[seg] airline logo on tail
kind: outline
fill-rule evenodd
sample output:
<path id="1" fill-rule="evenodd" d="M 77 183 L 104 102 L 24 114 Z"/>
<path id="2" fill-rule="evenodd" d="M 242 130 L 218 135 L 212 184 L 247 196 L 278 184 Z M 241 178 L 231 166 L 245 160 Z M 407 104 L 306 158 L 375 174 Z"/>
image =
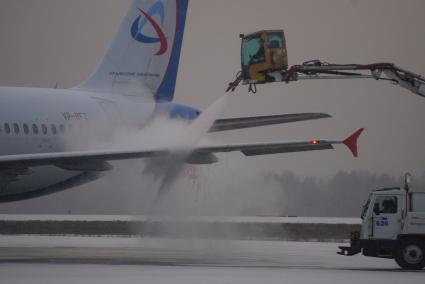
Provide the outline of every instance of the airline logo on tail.
<path id="1" fill-rule="evenodd" d="M 168 44 L 166 36 L 158 22 L 153 18 L 155 15 L 159 15 L 161 22 L 162 27 L 164 23 L 165 13 L 165 9 L 163 4 L 161 1 L 157 1 L 147 12 L 139 8 L 141 15 L 137 17 L 131 27 L 131 34 L 133 39 L 141 43 L 150 44 L 160 43 L 160 49 L 154 54 L 158 56 L 163 55 L 168 49 Z M 153 37 L 144 33 L 145 28 L 148 23 L 154 30 L 156 34 L 156 37 Z"/>

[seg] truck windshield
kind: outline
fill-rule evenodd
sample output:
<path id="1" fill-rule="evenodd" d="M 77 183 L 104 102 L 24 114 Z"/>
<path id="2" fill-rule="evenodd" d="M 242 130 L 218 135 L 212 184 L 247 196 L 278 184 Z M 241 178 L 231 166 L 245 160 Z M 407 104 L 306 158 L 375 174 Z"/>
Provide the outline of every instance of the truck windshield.
<path id="1" fill-rule="evenodd" d="M 265 58 L 264 50 L 262 46 L 262 41 L 259 35 L 257 36 L 248 37 L 244 39 L 243 38 L 242 51 L 242 60 L 243 66 L 247 66 L 253 64 L 260 63 L 264 62 Z"/>
<path id="2" fill-rule="evenodd" d="M 366 214 L 371 201 L 371 197 L 369 197 L 367 201 L 363 207 L 362 213 L 361 215 L 361 219 L 365 219 L 364 218 Z"/>

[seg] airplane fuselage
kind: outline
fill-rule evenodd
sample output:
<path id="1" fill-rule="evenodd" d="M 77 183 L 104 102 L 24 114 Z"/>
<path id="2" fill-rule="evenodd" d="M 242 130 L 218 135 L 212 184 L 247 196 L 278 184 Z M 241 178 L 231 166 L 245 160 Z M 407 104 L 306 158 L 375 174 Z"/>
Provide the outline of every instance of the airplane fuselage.
<path id="1" fill-rule="evenodd" d="M 124 126 L 142 128 L 155 111 L 155 101 L 147 96 L 132 96 L 114 95 L 67 90 L 20 88 L 0 88 L 0 99 L 1 103 L 0 110 L 0 155 L 6 155 L 63 151 L 65 146 L 72 147 L 74 145 L 65 145 L 64 137 L 69 138 L 79 135 L 79 131 L 95 131 L 100 135 L 106 135 L 111 132 L 117 127 Z"/>
<path id="2" fill-rule="evenodd" d="M 142 96 L 118 95 L 68 90 L 24 88 L 11 88 L 5 87 L 0 89 L 0 155 L 15 155 L 33 153 L 42 153 L 59 152 L 75 150 L 84 150 L 101 146 L 107 143 L 116 132 L 123 127 L 130 129 L 141 129 L 155 113 L 156 103 L 151 95 Z M 16 199 L 25 199 L 25 193 L 28 193 L 28 198 L 62 190 L 91 181 L 100 177 L 100 173 L 96 171 L 72 171 L 52 165 L 40 167 L 28 168 L 24 165 L 19 169 L 0 169 L 0 201 L 12 201 L 16 196 Z"/>

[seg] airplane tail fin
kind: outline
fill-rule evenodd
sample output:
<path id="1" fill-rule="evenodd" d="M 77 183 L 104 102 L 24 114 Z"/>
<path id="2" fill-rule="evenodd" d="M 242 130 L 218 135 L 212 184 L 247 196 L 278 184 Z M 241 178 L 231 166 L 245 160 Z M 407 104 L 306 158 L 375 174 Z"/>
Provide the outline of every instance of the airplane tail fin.
<path id="1" fill-rule="evenodd" d="M 188 0 L 134 0 L 112 43 L 102 61 L 89 79 L 75 88 L 84 90 L 122 93 L 128 91 L 134 91 L 135 86 L 141 86 L 150 90 L 154 94 L 156 101 L 172 101 L 173 99 L 183 37 L 188 4 Z"/>

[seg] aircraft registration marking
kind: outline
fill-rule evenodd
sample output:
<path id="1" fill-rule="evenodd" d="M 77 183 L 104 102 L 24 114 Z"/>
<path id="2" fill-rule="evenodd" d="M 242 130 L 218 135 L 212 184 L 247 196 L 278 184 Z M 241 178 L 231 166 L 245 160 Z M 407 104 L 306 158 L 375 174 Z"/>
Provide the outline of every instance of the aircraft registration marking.
<path id="1" fill-rule="evenodd" d="M 87 113 L 81 112 L 62 112 L 62 115 L 66 121 L 77 120 L 88 120 L 88 116 Z"/>

